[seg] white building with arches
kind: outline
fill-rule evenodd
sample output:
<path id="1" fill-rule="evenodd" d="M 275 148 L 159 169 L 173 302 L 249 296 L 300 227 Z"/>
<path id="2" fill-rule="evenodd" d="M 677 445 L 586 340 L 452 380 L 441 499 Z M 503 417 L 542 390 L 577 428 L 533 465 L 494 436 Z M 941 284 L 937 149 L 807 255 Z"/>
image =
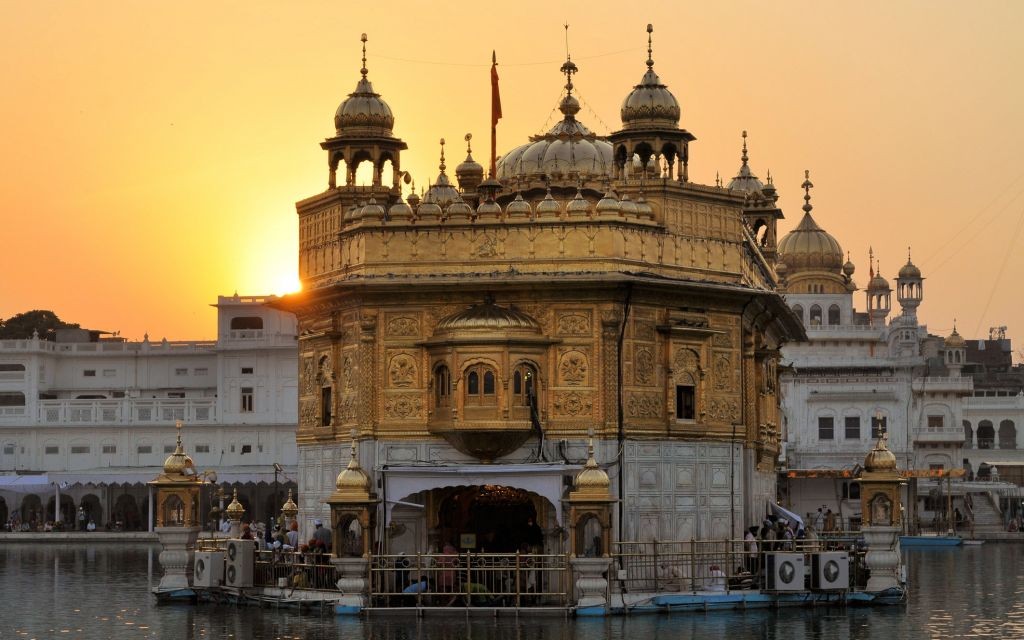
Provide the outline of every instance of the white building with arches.
<path id="1" fill-rule="evenodd" d="M 796 228 L 780 240 L 778 270 L 787 302 L 804 323 L 809 341 L 788 343 L 783 349 L 780 380 L 785 438 L 780 495 L 797 513 L 808 513 L 826 505 L 845 519 L 859 519 L 859 492 L 855 482 L 856 466 L 884 430 L 901 469 L 949 469 L 961 467 L 964 441 L 964 399 L 972 393 L 972 378 L 961 375 L 965 360 L 963 339 L 955 332 L 947 339 L 932 335 L 917 319 L 917 309 L 923 300 L 923 276 L 909 258 L 897 274 L 895 295 L 901 312 L 892 317 L 892 289 L 870 254 L 869 281 L 866 290 L 866 311 L 858 311 L 855 304 L 854 264 L 845 256 L 837 240 L 818 225 L 811 214 L 810 181 L 805 181 L 804 217 Z"/>
<path id="2" fill-rule="evenodd" d="M 267 298 L 219 296 L 217 340 L 191 341 L 97 339 L 96 333 L 83 330 L 58 331 L 57 340 L 0 340 L 0 519 L 42 523 L 56 518 L 78 522 L 78 507 L 101 528 L 109 523 L 128 529 L 145 529 L 149 506 L 147 482 L 157 475 L 166 456 L 175 450 L 175 421 L 184 421 L 183 442 L 198 469 L 217 472 L 219 487 L 238 488 L 249 515 L 265 519 L 277 504 L 273 486 L 276 475 L 278 493 L 284 493 L 296 467 L 297 380 L 296 323 L 293 314 L 266 307 Z"/>

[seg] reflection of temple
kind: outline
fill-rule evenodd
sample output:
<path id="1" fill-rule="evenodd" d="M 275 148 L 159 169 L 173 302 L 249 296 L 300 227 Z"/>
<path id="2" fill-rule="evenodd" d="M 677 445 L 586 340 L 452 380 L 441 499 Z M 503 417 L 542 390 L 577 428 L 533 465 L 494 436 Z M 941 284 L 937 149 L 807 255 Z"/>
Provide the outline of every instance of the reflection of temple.
<path id="1" fill-rule="evenodd" d="M 775 290 L 776 194 L 770 184 L 756 191 L 699 185 L 688 180 L 692 134 L 679 126 L 680 106 L 647 60 L 640 83 L 630 89 L 621 109 L 622 128 L 602 139 L 576 119 L 581 106 L 574 94 L 575 64 L 567 60 L 560 122 L 500 159 L 490 180 L 469 153 L 450 180 L 442 148 L 439 172 L 427 192 L 403 197 L 399 155 L 407 146 L 393 134 L 395 115 L 369 82 L 365 56 L 360 80 L 335 116 L 336 135 L 323 142 L 330 170 L 327 190 L 298 203 L 302 291 L 278 304 L 298 315 L 300 328 L 299 448 L 301 519 L 307 534 L 315 517 L 323 517 L 353 429 L 357 435 L 359 460 L 381 505 L 377 521 L 390 552 L 438 550 L 448 542 L 470 549 L 509 550 L 536 536 L 550 552 L 566 549 L 568 483 L 586 459 L 586 434 L 594 433 L 597 463 L 608 470 L 617 504 L 612 526 L 619 540 L 737 537 L 775 495 L 774 464 L 780 450 L 776 367 L 779 345 L 804 333 Z M 372 163 L 371 184 L 356 185 L 357 166 Z"/>

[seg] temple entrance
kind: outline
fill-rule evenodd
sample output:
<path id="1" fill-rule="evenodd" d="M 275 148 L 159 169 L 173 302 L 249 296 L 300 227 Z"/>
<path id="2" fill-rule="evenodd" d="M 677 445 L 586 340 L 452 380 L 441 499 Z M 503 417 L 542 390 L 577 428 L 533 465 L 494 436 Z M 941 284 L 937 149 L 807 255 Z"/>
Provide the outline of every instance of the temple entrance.
<path id="1" fill-rule="evenodd" d="M 438 531 L 442 544 L 450 544 L 462 553 L 467 551 L 493 553 L 538 552 L 543 546 L 543 532 L 538 523 L 537 507 L 530 493 L 524 490 L 502 485 L 483 485 L 449 489 L 440 501 L 438 511 Z"/>

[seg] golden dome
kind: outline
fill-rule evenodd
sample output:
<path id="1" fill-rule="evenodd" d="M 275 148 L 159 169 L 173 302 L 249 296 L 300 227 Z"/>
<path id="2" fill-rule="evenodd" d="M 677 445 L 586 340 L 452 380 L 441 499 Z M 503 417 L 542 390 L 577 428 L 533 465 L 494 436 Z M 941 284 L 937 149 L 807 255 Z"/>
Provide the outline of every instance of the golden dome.
<path id="1" fill-rule="evenodd" d="M 233 491 L 233 497 L 231 502 L 225 509 L 229 520 L 236 521 L 241 519 L 245 512 L 243 505 L 238 500 L 238 492 L 236 487 Z"/>
<path id="2" fill-rule="evenodd" d="M 625 98 L 619 110 L 624 129 L 659 127 L 677 128 L 681 113 L 678 101 L 654 71 L 650 35 L 654 31 L 650 23 L 647 27 L 649 38 L 647 69 L 641 80 Z"/>
<path id="3" fill-rule="evenodd" d="M 876 273 L 870 280 L 867 287 L 867 291 L 890 291 L 891 289 L 889 282 L 879 273 Z"/>
<path id="4" fill-rule="evenodd" d="M 819 226 L 812 217 L 809 190 L 813 185 L 809 180 L 809 172 L 805 172 L 805 181 L 802 186 L 805 190 L 804 217 L 795 229 L 782 238 L 778 245 L 779 259 L 787 265 L 790 275 L 801 270 L 820 269 L 838 272 L 844 265 L 842 249 L 837 240 Z"/>
<path id="5" fill-rule="evenodd" d="M 540 334 L 542 330 L 538 322 L 528 315 L 513 308 L 507 308 L 496 305 L 493 301 L 489 300 L 451 315 L 439 321 L 434 334 L 460 332 L 491 332 L 510 331 L 535 333 Z"/>
<path id="6" fill-rule="evenodd" d="M 958 332 L 954 324 L 953 332 L 945 339 L 945 346 L 948 348 L 963 348 L 966 344 L 966 342 Z"/>
<path id="7" fill-rule="evenodd" d="M 740 191 L 748 194 L 759 193 L 764 189 L 764 185 L 752 172 L 748 164 L 747 146 L 746 142 L 747 134 L 747 130 L 742 132 L 743 143 L 741 159 L 741 166 L 737 174 L 730 182 L 727 188 L 730 190 Z"/>
<path id="8" fill-rule="evenodd" d="M 896 456 L 887 448 L 886 443 L 887 436 L 884 434 L 878 440 L 875 446 L 867 455 L 864 462 L 864 469 L 869 472 L 895 471 L 897 467 Z"/>
<path id="9" fill-rule="evenodd" d="M 572 497 L 579 498 L 606 498 L 609 494 L 610 480 L 606 472 L 599 467 L 594 456 L 594 448 L 592 437 L 588 444 L 588 458 L 583 469 L 574 477 Z"/>
<path id="10" fill-rule="evenodd" d="M 281 506 L 281 511 L 284 516 L 290 518 L 294 518 L 298 511 L 298 506 L 293 500 L 291 488 L 290 490 L 289 488 L 286 502 Z"/>
<path id="11" fill-rule="evenodd" d="M 184 452 L 181 439 L 181 429 L 182 425 L 181 421 L 176 421 L 176 427 L 178 431 L 176 449 L 165 461 L 163 467 L 164 474 L 169 476 L 176 475 L 183 475 L 194 476 L 194 461 Z"/>
<path id="12" fill-rule="evenodd" d="M 357 431 L 353 428 L 350 449 L 350 459 L 346 468 L 337 476 L 335 485 L 337 490 L 326 501 L 331 504 L 339 503 L 366 502 L 371 500 L 370 492 L 371 488 L 370 478 L 358 463 L 356 444 Z"/>
<path id="13" fill-rule="evenodd" d="M 389 106 L 374 90 L 367 76 L 365 44 L 367 40 L 366 34 L 362 34 L 363 50 L 362 67 L 360 71 L 362 75 L 354 91 L 341 103 L 336 112 L 334 120 L 337 135 L 353 134 L 378 133 L 390 134 L 394 124 L 394 116 Z"/>
<path id="14" fill-rule="evenodd" d="M 908 253 L 908 262 L 898 271 L 898 279 L 920 279 L 922 275 L 920 270 L 917 266 L 913 264 Z"/>

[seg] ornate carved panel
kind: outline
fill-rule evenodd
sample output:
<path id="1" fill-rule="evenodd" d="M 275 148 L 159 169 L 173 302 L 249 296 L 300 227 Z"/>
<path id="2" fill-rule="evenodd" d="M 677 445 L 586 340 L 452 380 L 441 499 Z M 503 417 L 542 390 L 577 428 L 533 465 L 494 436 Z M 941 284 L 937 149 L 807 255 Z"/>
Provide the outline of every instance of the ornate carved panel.
<path id="1" fill-rule="evenodd" d="M 664 404 L 664 400 L 658 393 L 642 393 L 634 392 L 627 394 L 626 404 L 626 415 L 632 418 L 660 418 L 662 415 L 662 407 Z"/>
<path id="2" fill-rule="evenodd" d="M 414 387 L 419 386 L 417 377 L 418 369 L 414 355 L 407 352 L 389 352 L 390 354 L 387 374 L 389 386 L 403 388 Z"/>
<path id="3" fill-rule="evenodd" d="M 593 403 L 591 394 L 573 391 L 567 392 L 554 393 L 554 415 L 564 417 L 575 417 L 587 415 L 591 415 L 593 408 Z"/>
<path id="4" fill-rule="evenodd" d="M 564 336 L 585 336 L 591 334 L 591 319 L 589 311 L 579 312 L 574 311 L 565 313 L 559 316 L 557 320 L 557 334 Z"/>
<path id="5" fill-rule="evenodd" d="M 385 334 L 387 338 L 420 337 L 420 325 L 418 316 L 415 314 L 397 314 L 393 315 L 389 315 L 385 327 Z"/>
<path id="6" fill-rule="evenodd" d="M 589 367 L 589 362 L 587 354 L 580 350 L 574 349 L 562 351 L 559 357 L 558 370 L 558 374 L 559 386 L 587 386 Z"/>
<path id="7" fill-rule="evenodd" d="M 654 383 L 655 375 L 655 360 L 653 348 L 649 346 L 639 346 L 634 348 L 634 382 L 639 385 L 650 385 Z"/>
<path id="8" fill-rule="evenodd" d="M 424 414 L 422 409 L 424 405 L 422 395 L 417 393 L 404 393 L 400 394 L 388 394 L 385 398 L 385 403 L 384 407 L 385 417 L 389 419 L 407 419 L 422 418 Z"/>

